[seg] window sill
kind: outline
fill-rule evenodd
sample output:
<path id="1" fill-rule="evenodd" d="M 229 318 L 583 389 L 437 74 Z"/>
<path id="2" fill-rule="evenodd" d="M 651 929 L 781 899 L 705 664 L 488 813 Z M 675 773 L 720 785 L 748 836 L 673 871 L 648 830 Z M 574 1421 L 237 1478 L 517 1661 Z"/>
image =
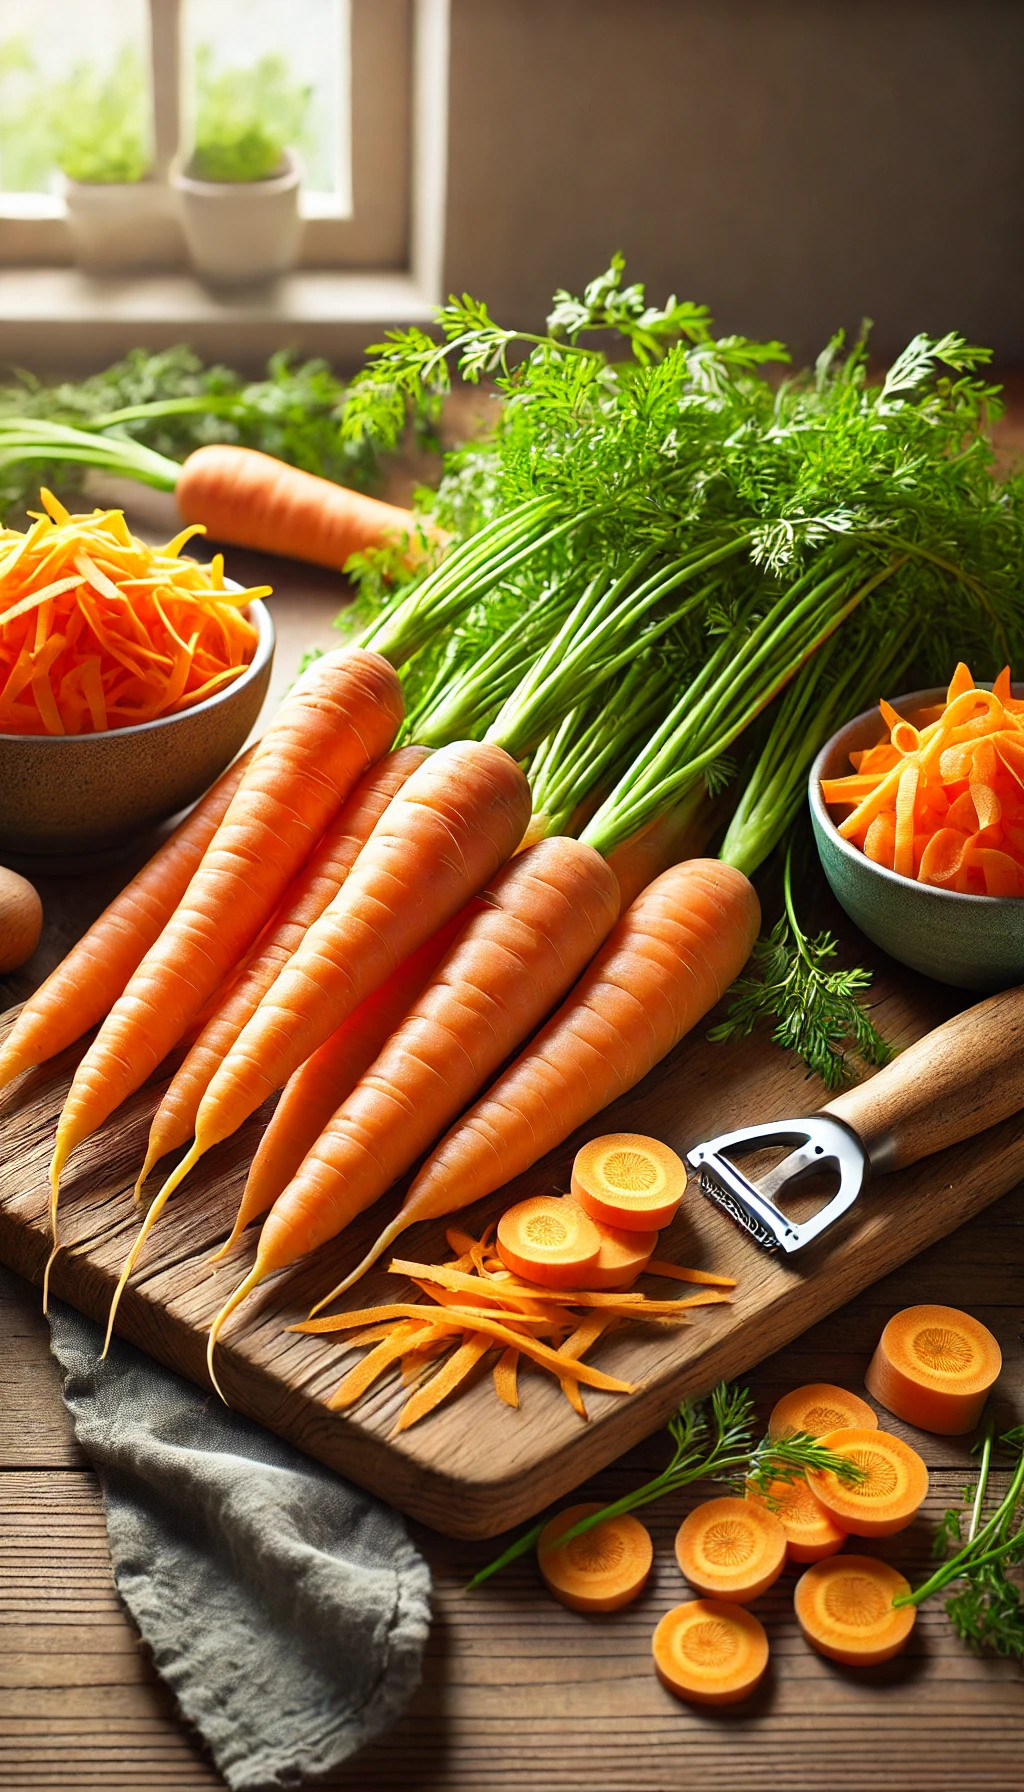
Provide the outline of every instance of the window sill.
<path id="1" fill-rule="evenodd" d="M 330 269 L 301 269 L 258 289 L 215 292 L 186 272 L 172 271 L 99 278 L 66 267 L 10 267 L 0 270 L 0 337 L 4 362 L 44 370 L 79 372 L 114 360 L 136 345 L 155 350 L 185 339 L 205 359 L 221 359 L 254 371 L 273 351 L 289 345 L 304 353 L 325 355 L 335 366 L 355 365 L 369 342 L 387 328 L 430 320 L 433 301 L 409 272 L 346 272 Z"/>

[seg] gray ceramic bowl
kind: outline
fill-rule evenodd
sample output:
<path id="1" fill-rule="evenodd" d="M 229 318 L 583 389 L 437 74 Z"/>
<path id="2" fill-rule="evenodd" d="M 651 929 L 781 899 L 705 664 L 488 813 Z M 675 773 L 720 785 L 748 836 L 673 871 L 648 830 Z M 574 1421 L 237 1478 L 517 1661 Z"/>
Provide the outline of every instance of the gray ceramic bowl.
<path id="1" fill-rule="evenodd" d="M 275 638 L 270 611 L 256 599 L 247 612 L 260 632 L 252 663 L 233 683 L 198 705 L 165 718 L 100 734 L 55 737 L 0 734 L 0 854 L 45 867 L 46 861 L 109 854 L 194 802 L 235 757 L 256 721 L 269 685 Z"/>
<path id="2" fill-rule="evenodd" d="M 836 899 L 864 934 L 901 962 L 946 984 L 978 991 L 994 991 L 1024 982 L 1024 898 L 1001 898 L 960 894 L 917 883 L 874 863 L 840 836 L 820 793 L 820 780 L 850 773 L 849 752 L 875 744 L 885 733 L 876 707 L 852 720 L 826 744 L 813 764 L 809 781 L 809 800 L 815 837 L 822 866 Z M 910 719 L 916 711 L 944 700 L 944 687 L 914 692 L 892 700 L 899 713 Z M 1014 696 L 1024 696 L 1024 686 L 1014 685 Z"/>

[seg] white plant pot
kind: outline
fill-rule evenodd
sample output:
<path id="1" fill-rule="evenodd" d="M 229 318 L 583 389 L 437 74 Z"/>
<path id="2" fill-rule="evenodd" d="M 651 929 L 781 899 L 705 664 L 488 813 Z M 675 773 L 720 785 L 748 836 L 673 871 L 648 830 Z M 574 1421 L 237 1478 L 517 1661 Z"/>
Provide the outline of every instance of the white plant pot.
<path id="1" fill-rule="evenodd" d="M 173 164 L 170 177 L 177 198 L 181 222 L 192 263 L 203 279 L 215 284 L 236 284 L 269 279 L 290 269 L 298 259 L 303 225 L 299 210 L 299 190 L 303 171 L 300 159 L 294 150 L 286 150 L 284 172 L 255 182 L 211 182 L 198 179 Z"/>
<path id="2" fill-rule="evenodd" d="M 84 271 L 103 275 L 135 269 L 180 264 L 183 258 L 182 233 L 169 188 L 158 182 L 146 179 L 135 183 L 85 183 L 61 176 L 61 185 L 75 262 Z"/>

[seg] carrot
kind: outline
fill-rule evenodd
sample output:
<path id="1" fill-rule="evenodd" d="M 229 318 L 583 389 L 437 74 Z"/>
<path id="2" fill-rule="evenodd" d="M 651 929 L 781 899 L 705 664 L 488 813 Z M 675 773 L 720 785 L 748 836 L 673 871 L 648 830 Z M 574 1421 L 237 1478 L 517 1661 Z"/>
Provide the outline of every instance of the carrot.
<path id="1" fill-rule="evenodd" d="M 747 958 L 758 932 L 760 913 L 755 891 L 743 874 L 718 860 L 690 860 L 664 873 L 635 900 L 561 1008 L 514 1063 L 443 1139 L 416 1177 L 399 1217 L 404 1224 L 457 1211 L 519 1175 L 615 1098 L 634 1086 L 720 998 Z"/>
<path id="2" fill-rule="evenodd" d="M 538 1565 L 546 1586 L 556 1600 L 573 1610 L 588 1612 L 608 1612 L 620 1609 L 637 1598 L 646 1583 L 653 1561 L 653 1544 L 647 1528 L 630 1513 L 613 1516 L 562 1545 L 558 1539 L 577 1522 L 601 1509 L 596 1502 L 568 1507 L 547 1522 L 537 1542 Z"/>
<path id="3" fill-rule="evenodd" d="M 911 1592 L 909 1582 L 893 1566 L 874 1557 L 846 1554 L 812 1564 L 797 1582 L 794 1597 L 795 1613 L 805 1638 L 820 1654 L 849 1666 L 872 1666 L 891 1659 L 904 1649 L 918 1614 L 915 1605 L 893 1608 L 894 1598 Z"/>
<path id="4" fill-rule="evenodd" d="M 616 1133 L 593 1139 L 579 1149 L 572 1167 L 571 1194 L 590 1216 L 618 1229 L 642 1231 L 658 1230 L 672 1223 L 686 1189 L 687 1171 L 678 1155 L 659 1141 L 638 1134 Z"/>
<path id="5" fill-rule="evenodd" d="M 140 1190 L 156 1160 L 192 1137 L 201 1099 L 223 1059 L 311 925 L 333 899 L 388 803 L 427 755 L 427 748 L 407 747 L 391 753 L 365 773 L 328 827 L 310 859 L 292 882 L 265 937 L 258 944 L 256 952 L 210 1018 L 165 1092 L 151 1125 L 146 1158 L 136 1186 Z"/>
<path id="6" fill-rule="evenodd" d="M 789 1392 L 776 1403 L 769 1417 L 768 1433 L 771 1438 L 785 1438 L 800 1432 L 819 1438 L 835 1430 L 851 1428 L 877 1428 L 878 1420 L 872 1408 L 858 1396 L 833 1384 L 807 1384 Z"/>
<path id="7" fill-rule="evenodd" d="M 663 1616 L 653 1633 L 652 1646 L 658 1676 L 669 1691 L 689 1702 L 712 1705 L 734 1704 L 752 1695 L 762 1680 L 768 1664 L 768 1638 L 759 1620 L 743 1608 L 716 1600 L 698 1599 L 672 1609 Z"/>
<path id="8" fill-rule="evenodd" d="M 850 1459 L 865 1471 L 862 1479 L 852 1483 L 842 1483 L 831 1473 L 817 1473 L 809 1476 L 810 1487 L 837 1525 L 856 1536 L 887 1537 L 909 1526 L 927 1495 L 929 1479 L 927 1468 L 920 1456 L 903 1440 L 878 1428 L 843 1428 L 825 1436 L 829 1449 Z"/>
<path id="9" fill-rule="evenodd" d="M 744 1605 L 761 1596 L 780 1576 L 786 1563 L 787 1535 L 778 1517 L 766 1507 L 737 1497 L 727 1496 L 706 1501 L 689 1514 L 676 1533 L 675 1552 L 680 1569 L 697 1594 Z"/>
<path id="10" fill-rule="evenodd" d="M 289 883 L 359 777 L 389 747 L 402 715 L 401 690 L 395 672 L 380 656 L 356 650 L 331 654 L 317 661 L 293 689 L 263 737 L 201 863 L 171 919 L 130 980 L 78 1068 L 59 1121 L 51 1172 L 54 1205 L 61 1170 L 74 1146 L 96 1129 L 130 1093 L 139 1088 L 180 1038 L 224 976 L 257 937 Z"/>
<path id="11" fill-rule="evenodd" d="M 836 1524 L 808 1485 L 805 1476 L 790 1481 L 780 1480 L 771 1483 L 764 1495 L 753 1484 L 748 1485 L 745 1496 L 747 1500 L 768 1505 L 780 1522 L 785 1533 L 787 1562 L 806 1563 L 823 1559 L 836 1553 L 847 1541 L 847 1533 Z"/>
<path id="12" fill-rule="evenodd" d="M 608 862 L 615 874 L 620 890 L 620 911 L 627 909 L 645 887 L 665 871 L 683 860 L 703 853 L 721 820 L 723 804 L 709 796 L 704 785 L 700 783 L 681 803 L 644 827 L 609 855 Z"/>
<path id="13" fill-rule="evenodd" d="M 643 1232 L 621 1230 L 594 1220 L 601 1241 L 598 1258 L 587 1273 L 587 1287 L 598 1290 L 629 1289 L 639 1274 L 648 1268 L 658 1237 L 657 1231 Z"/>
<path id="14" fill-rule="evenodd" d="M 943 1435 L 960 1435 L 973 1429 L 979 1421 L 984 1403 L 1002 1368 L 1000 1345 L 990 1331 L 970 1314 L 942 1305 L 916 1305 L 895 1314 L 885 1326 L 865 1378 L 868 1390 L 888 1411 L 923 1430 Z"/>
<path id="15" fill-rule="evenodd" d="M 513 1273 L 544 1286 L 560 1288 L 586 1288 L 589 1270 L 596 1265 L 601 1250 L 601 1236 L 588 1215 L 573 1201 L 542 1195 L 521 1202 L 507 1209 L 498 1222 L 496 1244 L 502 1261 Z"/>
<path id="16" fill-rule="evenodd" d="M 289 1079 L 254 1156 L 231 1235 L 216 1256 L 223 1256 L 251 1221 L 269 1211 L 296 1174 L 304 1158 L 400 1024 L 477 906 L 474 902 L 458 914 L 408 958 Z"/>
<path id="17" fill-rule="evenodd" d="M 286 464 L 256 450 L 227 444 L 210 444 L 193 451 L 184 462 L 174 491 L 179 511 L 187 522 L 201 524 L 217 540 L 341 570 L 352 554 L 413 535 L 416 521 L 410 512 Z"/>
<path id="18" fill-rule="evenodd" d="M 27 1001 L 0 1051 L 0 1089 L 23 1070 L 54 1057 L 102 1019 L 123 991 L 129 979 L 174 912 L 219 825 L 256 748 L 249 749 L 224 774 Z"/>

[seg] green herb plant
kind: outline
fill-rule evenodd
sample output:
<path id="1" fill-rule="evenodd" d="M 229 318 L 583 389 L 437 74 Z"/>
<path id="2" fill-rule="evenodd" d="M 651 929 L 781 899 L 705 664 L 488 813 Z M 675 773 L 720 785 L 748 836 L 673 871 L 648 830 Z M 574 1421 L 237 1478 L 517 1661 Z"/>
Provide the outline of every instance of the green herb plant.
<path id="1" fill-rule="evenodd" d="M 706 1479 L 724 1483 L 738 1493 L 751 1484 L 771 1503 L 771 1484 L 792 1482 L 810 1472 L 831 1472 L 849 1484 L 862 1478 L 864 1471 L 849 1459 L 832 1453 L 819 1439 L 801 1432 L 786 1438 L 756 1438 L 753 1402 L 748 1390 L 722 1382 L 707 1400 L 684 1400 L 667 1426 L 674 1449 L 664 1469 L 649 1482 L 575 1523 L 559 1537 L 558 1548 L 607 1519 L 631 1512 Z M 470 1591 L 534 1548 L 548 1520 L 541 1520 L 469 1581 Z"/>
<path id="2" fill-rule="evenodd" d="M 7 190 L 46 190 L 55 166 L 74 181 L 90 184 L 135 183 L 144 178 L 151 160 L 148 119 L 148 85 L 141 58 L 133 45 L 125 44 L 106 68 L 82 62 L 59 80 L 47 83 L 39 74 L 29 46 L 22 40 L 7 40 L 0 53 L 0 171 Z"/>
<path id="3" fill-rule="evenodd" d="M 198 178 L 213 182 L 243 183 L 266 179 L 279 171 L 285 149 L 301 145 L 307 123 L 313 89 L 294 81 L 286 59 L 279 54 L 264 55 L 251 67 L 217 71 L 212 46 L 199 45 L 195 57 L 196 103 L 195 138 L 190 170 Z"/>

